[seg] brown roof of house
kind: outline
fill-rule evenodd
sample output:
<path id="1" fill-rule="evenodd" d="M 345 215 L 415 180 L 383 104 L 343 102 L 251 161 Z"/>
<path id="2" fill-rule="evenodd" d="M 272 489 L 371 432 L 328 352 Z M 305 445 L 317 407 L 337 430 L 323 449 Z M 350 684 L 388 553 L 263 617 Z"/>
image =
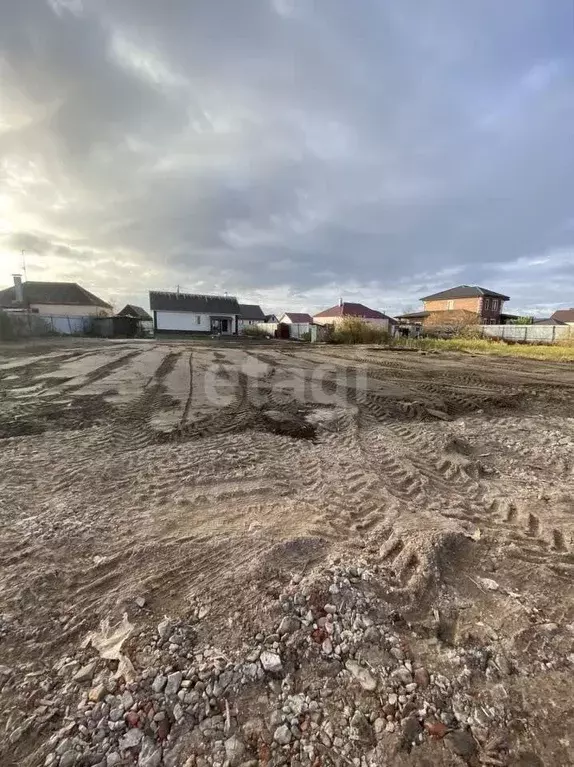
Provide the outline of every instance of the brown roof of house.
<path id="1" fill-rule="evenodd" d="M 287 312 L 282 315 L 282 317 L 288 317 L 291 322 L 295 324 L 302 323 L 312 323 L 313 319 L 310 314 L 304 313 L 299 313 Z"/>
<path id="2" fill-rule="evenodd" d="M 316 314 L 315 317 L 323 318 L 332 317 L 353 317 L 369 319 L 389 319 L 387 315 L 377 310 L 373 310 L 360 303 L 354 303 L 344 302 Z"/>
<path id="3" fill-rule="evenodd" d="M 421 298 L 422 301 L 450 299 L 478 297 L 482 296 L 499 298 L 504 301 L 511 300 L 506 295 L 477 286 L 461 285 Z"/>
<path id="4" fill-rule="evenodd" d="M 553 313 L 552 318 L 559 320 L 565 323 L 574 322 L 574 307 L 569 309 L 559 310 Z"/>
<path id="5" fill-rule="evenodd" d="M 93 306 L 100 306 L 106 308 L 111 308 L 110 304 L 104 301 L 76 283 L 27 281 L 22 284 L 24 304 L 41 304 Z M 0 307 L 10 308 L 16 304 L 15 286 L 0 291 Z"/>
<path id="6" fill-rule="evenodd" d="M 144 320 L 150 321 L 153 319 L 146 310 L 142 307 L 137 306 L 128 304 L 118 313 L 118 316 L 122 316 L 135 317 L 139 319 Z"/>
<path id="7" fill-rule="evenodd" d="M 534 319 L 533 322 L 534 325 L 565 325 L 567 323 L 554 317 L 550 317 L 548 318 Z"/>

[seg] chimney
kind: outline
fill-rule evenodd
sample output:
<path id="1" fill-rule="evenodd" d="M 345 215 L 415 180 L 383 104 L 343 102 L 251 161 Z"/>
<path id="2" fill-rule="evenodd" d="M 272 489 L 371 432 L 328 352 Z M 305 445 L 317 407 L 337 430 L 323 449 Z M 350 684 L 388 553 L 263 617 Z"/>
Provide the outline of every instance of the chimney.
<path id="1" fill-rule="evenodd" d="M 339 306 L 342 307 L 343 305 L 343 299 L 344 298 L 340 297 L 339 302 Z"/>
<path id="2" fill-rule="evenodd" d="M 19 304 L 24 304 L 24 296 L 23 289 L 22 278 L 21 274 L 14 274 L 13 276 L 15 291 L 15 301 Z"/>

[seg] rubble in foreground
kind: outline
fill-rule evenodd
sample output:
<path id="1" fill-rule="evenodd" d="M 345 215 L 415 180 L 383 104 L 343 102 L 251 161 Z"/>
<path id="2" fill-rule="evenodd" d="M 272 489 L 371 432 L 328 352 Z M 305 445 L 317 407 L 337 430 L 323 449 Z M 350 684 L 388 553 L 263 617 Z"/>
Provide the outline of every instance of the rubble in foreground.
<path id="1" fill-rule="evenodd" d="M 402 764 L 401 758 L 421 750 L 433 763 L 483 765 L 537 764 L 510 760 L 517 718 L 508 683 L 514 676 L 536 674 L 535 663 L 523 668 L 519 657 L 502 654 L 496 636 L 485 642 L 470 634 L 454 648 L 448 643 L 448 612 L 435 611 L 433 620 L 413 625 L 376 593 L 387 575 L 378 567 L 334 565 L 319 575 L 294 576 L 277 598 L 280 614 L 271 629 L 259 631 L 238 651 L 198 641 L 198 630 L 209 617 L 208 608 L 196 603 L 188 620 L 166 618 L 125 641 L 119 661 L 102 659 L 91 646 L 61 660 L 47 677 L 21 680 L 7 668 L 1 669 L 5 688 L 34 703 L 34 713 L 22 721 L 10 719 L 6 732 L 14 749 L 23 735 L 33 730 L 39 734 L 60 725 L 24 763 L 58 767 L 161 767 L 254 767 L 258 765 L 351 765 L 361 767 Z M 572 670 L 574 656 L 547 655 L 539 661 L 540 670 Z M 435 649 L 436 665 L 421 661 L 414 648 L 421 643 Z M 542 626 L 549 635 L 561 632 L 556 625 Z M 229 633 L 233 633 L 234 616 L 229 615 Z"/>

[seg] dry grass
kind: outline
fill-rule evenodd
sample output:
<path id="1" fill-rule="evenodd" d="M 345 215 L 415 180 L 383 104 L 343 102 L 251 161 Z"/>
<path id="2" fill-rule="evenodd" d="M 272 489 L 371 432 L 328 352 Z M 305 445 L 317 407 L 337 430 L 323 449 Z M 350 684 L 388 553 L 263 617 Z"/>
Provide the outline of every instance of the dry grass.
<path id="1" fill-rule="evenodd" d="M 413 339 L 406 339 L 408 346 L 425 350 L 456 351 L 478 354 L 527 358 L 554 361 L 574 361 L 574 340 L 567 341 L 554 344 L 511 344 L 501 341 L 460 337 L 449 339 L 433 339 L 429 338 Z"/>
<path id="2" fill-rule="evenodd" d="M 381 344 L 389 342 L 389 334 L 386 329 L 377 326 L 354 317 L 348 317 L 335 327 L 330 334 L 330 342 L 337 344 Z"/>

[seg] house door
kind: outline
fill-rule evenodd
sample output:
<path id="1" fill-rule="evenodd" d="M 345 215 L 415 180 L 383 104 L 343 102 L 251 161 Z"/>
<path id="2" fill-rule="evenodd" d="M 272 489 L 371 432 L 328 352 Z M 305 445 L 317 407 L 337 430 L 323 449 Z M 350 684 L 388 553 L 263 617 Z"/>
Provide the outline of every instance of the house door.
<path id="1" fill-rule="evenodd" d="M 229 333 L 230 331 L 229 324 L 230 326 L 230 320 L 225 318 L 217 318 L 211 317 L 211 332 L 215 334 L 220 333 Z"/>

